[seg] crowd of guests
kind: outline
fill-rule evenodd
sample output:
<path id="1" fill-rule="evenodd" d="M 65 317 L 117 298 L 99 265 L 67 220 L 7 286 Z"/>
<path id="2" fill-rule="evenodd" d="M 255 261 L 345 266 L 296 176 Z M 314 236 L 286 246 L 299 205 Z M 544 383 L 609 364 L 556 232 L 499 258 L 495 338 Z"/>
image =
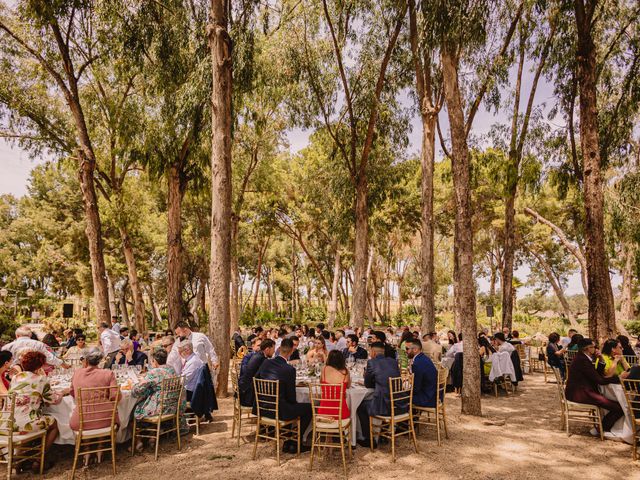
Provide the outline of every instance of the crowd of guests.
<path id="1" fill-rule="evenodd" d="M 81 389 L 118 386 L 113 365 L 136 367 L 142 374 L 138 383 L 132 385 L 131 395 L 139 400 L 132 414 L 137 419 L 159 414 L 162 380 L 178 376 L 184 377 L 185 392 L 180 407 L 183 411 L 187 401 L 198 402 L 200 415 L 211 421 L 211 412 L 217 408 L 209 364 L 214 370 L 218 365 L 218 359 L 213 346 L 206 335 L 192 330 L 186 321 L 179 322 L 173 331 L 168 331 L 152 341 L 141 338 L 135 330 L 120 326 L 115 316 L 111 325 L 104 323 L 99 325 L 98 346 L 88 347 L 85 333 L 80 329 L 65 330 L 61 339 L 52 334 L 47 334 L 41 339 L 25 325 L 15 330 L 15 340 L 3 346 L 0 352 L 0 394 L 16 394 L 14 430 L 16 434 L 46 430 L 46 452 L 59 434 L 55 418 L 47 412 L 46 406 L 58 404 L 67 396 L 77 399 Z M 49 374 L 57 369 L 67 369 L 75 367 L 71 377 L 70 388 L 53 390 Z M 109 426 L 110 417 L 93 413 L 90 409 L 83 412 L 84 429 L 97 429 Z M 76 402 L 69 421 L 70 428 L 76 432 L 80 427 L 80 413 Z M 32 467 L 35 472 L 40 466 L 38 462 L 22 464 L 21 469 Z M 107 400 L 115 405 L 122 397 L 115 393 Z M 101 458 L 85 456 L 85 463 Z M 51 467 L 52 461 L 47 457 L 45 469 Z M 116 424 L 122 423 L 116 413 Z M 136 449 L 142 448 L 140 441 Z M 186 430 L 186 423 L 181 428 Z"/>

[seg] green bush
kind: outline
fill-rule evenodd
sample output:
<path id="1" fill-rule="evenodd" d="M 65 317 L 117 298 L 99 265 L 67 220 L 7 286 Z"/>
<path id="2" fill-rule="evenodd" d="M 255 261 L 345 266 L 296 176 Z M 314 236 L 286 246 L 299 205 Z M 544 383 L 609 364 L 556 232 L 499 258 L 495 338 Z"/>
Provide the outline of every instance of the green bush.
<path id="1" fill-rule="evenodd" d="M 626 322 L 625 326 L 629 333 L 636 336 L 640 335 L 640 320 L 634 320 Z"/>
<path id="2" fill-rule="evenodd" d="M 326 310 L 322 307 L 318 306 L 311 306 L 304 309 L 302 318 L 303 322 L 314 325 L 318 323 L 325 323 L 327 319 L 327 314 Z"/>

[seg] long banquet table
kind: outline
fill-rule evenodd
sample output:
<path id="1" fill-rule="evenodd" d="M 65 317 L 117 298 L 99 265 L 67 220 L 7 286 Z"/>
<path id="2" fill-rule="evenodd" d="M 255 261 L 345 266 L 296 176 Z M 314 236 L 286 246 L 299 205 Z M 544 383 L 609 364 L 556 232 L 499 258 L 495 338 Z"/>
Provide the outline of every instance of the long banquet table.
<path id="1" fill-rule="evenodd" d="M 359 425 L 358 422 L 357 409 L 360 405 L 367 397 L 371 396 L 374 390 L 356 384 L 347 390 L 346 397 L 350 412 L 351 424 L 351 433 L 352 445 L 356 446 L 357 434 Z M 300 403 L 308 403 L 310 402 L 308 386 L 296 386 L 296 400 Z M 305 439 L 311 430 L 310 426 L 303 436 Z"/>

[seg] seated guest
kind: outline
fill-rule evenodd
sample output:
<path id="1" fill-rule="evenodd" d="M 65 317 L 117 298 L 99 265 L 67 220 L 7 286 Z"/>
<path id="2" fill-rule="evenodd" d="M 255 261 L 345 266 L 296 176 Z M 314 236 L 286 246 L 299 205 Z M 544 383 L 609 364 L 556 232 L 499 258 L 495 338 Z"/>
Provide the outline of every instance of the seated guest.
<path id="1" fill-rule="evenodd" d="M 174 412 L 167 410 L 160 412 L 160 405 L 162 385 L 163 380 L 176 377 L 176 374 L 173 368 L 167 364 L 168 352 L 162 349 L 157 349 L 151 353 L 151 368 L 144 376 L 142 381 L 134 386 L 131 391 L 131 395 L 141 400 L 136 405 L 134 411 L 135 418 L 139 420 L 146 417 L 169 414 Z"/>
<path id="2" fill-rule="evenodd" d="M 605 432 L 609 432 L 616 421 L 624 415 L 623 411 L 618 403 L 603 396 L 598 390 L 598 386 L 619 382 L 618 376 L 604 377 L 595 369 L 593 363 L 595 359 L 596 349 L 592 340 L 588 338 L 583 338 L 578 345 L 578 352 L 570 366 L 568 379 L 566 385 L 566 396 L 567 400 L 579 403 L 596 405 L 609 411 L 602 420 L 602 425 Z M 591 434 L 598 434 L 593 428 Z"/>
<path id="3" fill-rule="evenodd" d="M 236 353 L 241 347 L 245 346 L 245 343 L 243 339 L 239 328 L 234 333 L 232 337 L 232 340 L 234 344 L 235 349 Z"/>
<path id="4" fill-rule="evenodd" d="M 438 362 L 441 360 L 442 354 L 442 346 L 437 342 L 438 336 L 436 332 L 432 332 L 425 334 L 422 338 L 423 340 L 422 345 L 423 353 L 431 358 L 433 361 Z"/>
<path id="5" fill-rule="evenodd" d="M 346 347 L 347 349 L 347 344 L 346 335 L 344 330 L 336 330 L 335 335 L 336 340 L 336 344 L 335 346 L 337 351 L 342 352 Z"/>
<path id="6" fill-rule="evenodd" d="M 11 352 L 15 361 L 17 361 L 19 357 L 19 352 L 24 351 L 36 351 L 44 354 L 46 359 L 47 364 L 54 367 L 59 366 L 63 368 L 69 368 L 70 366 L 54 355 L 44 343 L 32 338 L 33 333 L 27 326 L 20 326 L 15 332 L 16 340 L 7 344 L 2 347 L 2 350 Z"/>
<path id="7" fill-rule="evenodd" d="M 387 343 L 387 339 L 386 334 L 382 331 L 372 331 L 370 335 L 371 343 L 379 342 L 383 344 L 385 348 L 385 356 L 391 358 L 397 358 L 396 351 L 391 345 Z"/>
<path id="8" fill-rule="evenodd" d="M 86 336 L 83 334 L 75 337 L 75 345 L 69 348 L 66 352 L 63 357 L 66 360 L 77 360 L 85 356 L 89 349 L 86 345 Z"/>
<path id="9" fill-rule="evenodd" d="M 120 336 L 121 340 L 127 338 L 129 338 L 129 328 L 127 327 L 122 327 L 120 330 Z"/>
<path id="10" fill-rule="evenodd" d="M 436 402 L 438 385 L 438 373 L 436 368 L 431 359 L 422 353 L 422 343 L 416 339 L 406 340 L 405 350 L 411 363 L 410 370 L 414 376 L 413 395 L 413 405 L 432 408 L 436 406 Z"/>
<path id="11" fill-rule="evenodd" d="M 127 338 L 121 341 L 120 350 L 115 358 L 115 363 L 120 365 L 137 366 L 142 366 L 146 363 L 148 358 L 146 354 L 139 350 L 135 350 L 133 341 Z"/>
<path id="12" fill-rule="evenodd" d="M 260 347 L 263 340 L 258 337 L 254 337 L 250 342 L 250 348 L 241 361 L 241 371 L 246 366 L 253 355 L 260 352 Z"/>
<path id="13" fill-rule="evenodd" d="M 400 368 L 403 369 L 407 368 L 409 363 L 409 359 L 406 350 L 406 342 L 409 340 L 413 340 L 413 335 L 408 329 L 404 330 L 400 339 L 399 345 L 398 356 Z"/>
<path id="14" fill-rule="evenodd" d="M 298 339 L 300 338 L 295 335 L 288 337 L 292 340 L 293 344 L 293 351 L 289 359 L 289 364 L 294 364 L 300 361 L 301 360 L 299 348 L 300 340 Z"/>
<path id="15" fill-rule="evenodd" d="M 524 343 L 520 340 L 519 336 L 519 332 L 517 330 L 513 330 L 511 334 L 511 340 L 509 340 L 509 343 L 513 345 L 516 345 Z"/>
<path id="16" fill-rule="evenodd" d="M 198 380 L 198 373 L 205 363 L 194 352 L 192 343 L 188 340 L 181 340 L 177 346 L 177 350 L 184 362 L 182 369 L 181 375 L 184 376 L 184 385 L 186 392 L 187 401 L 190 401 Z"/>
<path id="17" fill-rule="evenodd" d="M 630 369 L 629 365 L 626 361 L 622 353 L 622 347 L 618 340 L 609 339 L 605 342 L 602 348 L 601 356 L 596 359 L 595 367 L 603 376 L 608 377 L 617 376 L 621 378 L 626 378 Z"/>
<path id="18" fill-rule="evenodd" d="M 332 333 L 326 330 L 321 331 L 321 336 L 324 338 L 327 351 L 328 353 L 336 348 L 334 343 L 335 337 Z"/>
<path id="19" fill-rule="evenodd" d="M 314 346 L 307 353 L 306 358 L 307 362 L 312 363 L 325 363 L 329 353 L 327 349 L 326 344 L 324 337 L 320 335 L 314 339 Z"/>
<path id="20" fill-rule="evenodd" d="M 347 337 L 347 348 L 342 351 L 342 353 L 346 361 L 350 358 L 354 360 L 367 360 L 368 356 L 367 350 L 359 346 L 359 341 L 357 335 L 353 334 L 349 334 Z"/>
<path id="21" fill-rule="evenodd" d="M 497 347 L 497 352 L 504 352 L 511 353 L 516 349 L 511 343 L 507 341 L 505 335 L 501 332 L 497 332 L 494 336 L 494 341 Z"/>
<path id="22" fill-rule="evenodd" d="M 170 366 L 174 369 L 176 375 L 181 375 L 182 371 L 182 359 L 177 351 L 174 347 L 175 341 L 173 335 L 165 335 L 160 339 L 161 346 L 168 354 L 167 360 L 166 364 Z"/>
<path id="23" fill-rule="evenodd" d="M 547 361 L 550 366 L 554 367 L 559 369 L 563 378 L 564 378 L 565 374 L 565 369 L 564 354 L 566 350 L 559 345 L 560 337 L 558 333 L 554 332 L 548 336 L 549 342 L 546 349 Z"/>
<path id="24" fill-rule="evenodd" d="M 255 401 L 253 379 L 263 363 L 267 358 L 271 358 L 274 354 L 275 350 L 275 342 L 269 338 L 263 341 L 257 340 L 260 347 L 260 351 L 252 355 L 246 365 L 241 367 L 238 383 L 238 387 L 241 405 L 246 407 L 253 406 Z"/>
<path id="25" fill-rule="evenodd" d="M 367 364 L 366 370 L 364 376 L 364 383 L 367 388 L 374 388 L 375 390 L 371 398 L 363 401 L 358 408 L 357 412 L 361 427 L 362 433 L 364 439 L 358 441 L 361 446 L 369 447 L 370 443 L 370 438 L 369 417 L 376 415 L 388 416 L 391 412 L 391 402 L 389 386 L 389 378 L 397 377 L 401 376 L 397 361 L 395 359 L 385 356 L 385 345 L 381 342 L 373 342 L 370 347 L 371 358 Z"/>
<path id="26" fill-rule="evenodd" d="M 350 412 L 346 397 L 347 391 L 351 384 L 350 374 L 348 369 L 346 368 L 345 359 L 341 352 L 334 350 L 329 353 L 326 365 L 322 368 L 320 384 L 343 384 L 342 399 L 342 419 L 346 419 L 350 417 Z M 317 414 L 337 418 L 337 410 L 338 406 L 336 400 L 339 400 L 338 394 L 339 390 L 322 387 L 322 396 Z"/>
<path id="27" fill-rule="evenodd" d="M 37 431 L 47 430 L 45 448 L 47 452 L 51 447 L 58 434 L 58 429 L 55 417 L 43 414 L 43 407 L 48 404 L 58 404 L 62 397 L 52 392 L 48 377 L 44 375 L 43 368 L 47 360 L 45 355 L 41 352 L 35 351 L 26 351 L 20 355 L 22 371 L 16 374 L 11 381 L 8 394 L 16 393 L 13 431 L 19 434 L 24 434 Z M 50 467 L 50 463 L 46 467 Z"/>
<path id="28" fill-rule="evenodd" d="M 616 338 L 620 343 L 622 347 L 622 355 L 626 356 L 635 357 L 636 353 L 635 352 L 631 346 L 630 341 L 628 337 L 624 335 L 620 335 Z"/>
<path id="29" fill-rule="evenodd" d="M 272 359 L 265 360 L 260 367 L 255 378 L 267 380 L 277 380 L 279 383 L 279 416 L 280 420 L 292 420 L 300 417 L 300 434 L 302 435 L 306 430 L 311 420 L 312 416 L 311 405 L 307 403 L 298 403 L 296 397 L 296 372 L 295 368 L 287 363 L 290 356 L 293 350 L 293 343 L 290 339 L 286 338 L 282 340 L 280 347 L 280 355 Z M 284 442 L 283 452 L 297 453 L 297 445 L 295 441 L 289 440 Z M 306 447 L 300 449 L 307 451 L 310 449 Z M 257 412 L 255 404 L 253 413 Z"/>
<path id="30" fill-rule="evenodd" d="M 0 351 L 0 394 L 6 394 L 10 386 L 10 381 L 8 375 L 11 365 L 12 356 L 11 352 L 7 351 Z"/>
<path id="31" fill-rule="evenodd" d="M 584 338 L 581 334 L 577 334 L 572 335 L 572 336 L 569 343 L 567 347 L 567 351 L 573 351 L 577 352 L 578 350 L 578 342 Z"/>
<path id="32" fill-rule="evenodd" d="M 75 345 L 76 341 L 73 329 L 65 329 L 63 333 L 65 338 L 64 345 L 67 349 Z"/>

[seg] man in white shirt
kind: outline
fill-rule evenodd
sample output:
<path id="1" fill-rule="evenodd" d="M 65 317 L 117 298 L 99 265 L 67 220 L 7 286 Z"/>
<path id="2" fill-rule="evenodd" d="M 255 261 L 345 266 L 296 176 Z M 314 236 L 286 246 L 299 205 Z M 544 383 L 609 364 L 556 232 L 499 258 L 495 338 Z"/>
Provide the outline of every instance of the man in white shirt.
<path id="1" fill-rule="evenodd" d="M 10 351 L 13 357 L 13 363 L 18 362 L 21 351 L 35 351 L 43 353 L 46 358 L 47 364 L 54 366 L 59 366 L 63 368 L 69 368 L 69 365 L 49 351 L 44 343 L 37 340 L 31 339 L 32 332 L 31 329 L 25 326 L 20 326 L 15 332 L 16 340 L 3 346 L 2 351 Z"/>
<path id="2" fill-rule="evenodd" d="M 180 376 L 182 371 L 182 359 L 176 348 L 174 348 L 175 340 L 173 336 L 168 335 L 161 338 L 161 344 L 163 348 L 167 351 L 168 355 L 166 364 L 172 367 L 175 371 L 176 375 Z"/>
<path id="3" fill-rule="evenodd" d="M 117 333 L 120 334 L 121 327 L 120 326 L 117 316 L 112 316 L 111 319 L 111 325 L 112 323 L 111 329 Z"/>
<path id="4" fill-rule="evenodd" d="M 175 345 L 180 355 L 184 362 L 181 373 L 184 378 L 184 386 L 187 393 L 187 401 L 190 401 L 192 394 L 195 389 L 197 383 L 199 370 L 204 364 L 195 352 L 192 343 L 187 340 L 182 340 Z"/>
<path id="5" fill-rule="evenodd" d="M 103 322 L 98 327 L 100 343 L 105 355 L 105 363 L 104 368 L 109 369 L 113 363 L 117 354 L 120 350 L 121 342 L 120 334 L 111 329 L 108 324 Z"/>
<path id="6" fill-rule="evenodd" d="M 214 369 L 217 369 L 219 365 L 219 359 L 212 344 L 206 335 L 202 333 L 192 331 L 187 322 L 181 321 L 176 324 L 175 331 L 176 335 L 182 340 L 188 340 L 193 345 L 193 351 L 200 359 L 204 363 L 210 360 Z"/>

